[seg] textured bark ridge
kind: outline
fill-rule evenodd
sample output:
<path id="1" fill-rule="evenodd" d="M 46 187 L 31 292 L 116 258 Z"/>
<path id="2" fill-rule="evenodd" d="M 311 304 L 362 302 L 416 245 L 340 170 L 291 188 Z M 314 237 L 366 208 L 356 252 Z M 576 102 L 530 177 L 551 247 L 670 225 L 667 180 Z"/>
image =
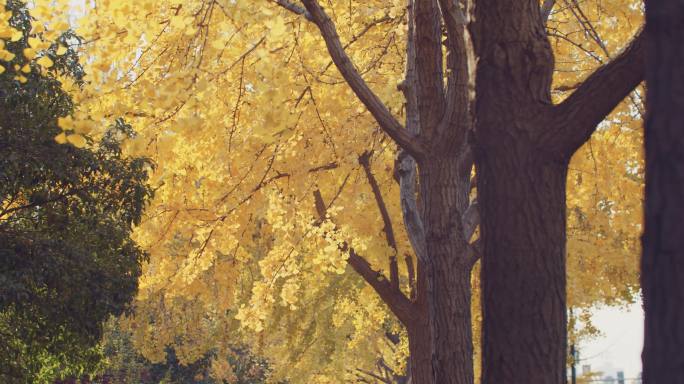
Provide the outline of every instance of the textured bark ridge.
<path id="1" fill-rule="evenodd" d="M 646 33 L 648 38 L 647 59 L 647 115 L 645 127 L 646 174 L 645 221 L 641 280 L 644 297 L 645 319 L 645 337 L 642 357 L 644 383 L 659 384 L 681 382 L 684 377 L 684 261 L 684 204 L 682 200 L 684 192 L 684 5 L 681 1 L 647 0 L 646 5 Z"/>

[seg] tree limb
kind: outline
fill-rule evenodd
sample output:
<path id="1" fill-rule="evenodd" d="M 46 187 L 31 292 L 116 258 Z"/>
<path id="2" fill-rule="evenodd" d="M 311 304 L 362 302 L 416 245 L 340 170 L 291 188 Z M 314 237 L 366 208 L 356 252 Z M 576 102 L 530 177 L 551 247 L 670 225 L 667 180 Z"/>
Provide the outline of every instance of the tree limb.
<path id="1" fill-rule="evenodd" d="M 289 11 L 301 16 L 305 17 L 307 20 L 312 21 L 311 16 L 307 10 L 302 7 L 287 0 L 270 0 L 273 2 Z"/>
<path id="2" fill-rule="evenodd" d="M 318 27 L 325 42 L 330 56 L 343 77 L 359 99 L 366 107 L 382 129 L 389 136 L 401 147 L 417 158 L 421 158 L 426 152 L 420 139 L 410 134 L 396 119 L 363 79 L 346 53 L 342 45 L 334 24 L 316 0 L 302 0 L 311 17 L 311 21 Z"/>
<path id="3" fill-rule="evenodd" d="M 404 224 L 411 244 L 417 257 L 419 263 L 427 263 L 427 250 L 425 230 L 423 224 L 418 208 L 416 200 L 416 164 L 414 160 L 411 156 L 406 154 L 399 156 L 398 163 L 398 171 L 400 187 L 400 200 Z"/>
<path id="4" fill-rule="evenodd" d="M 395 165 L 395 173 L 400 186 L 400 199 L 404 224 L 411 244 L 418 260 L 418 269 L 420 269 L 420 263 L 426 263 L 427 251 L 424 228 L 416 200 L 416 163 L 414 157 L 403 151 L 399 151 Z M 406 68 L 405 80 L 398 86 L 406 98 L 406 129 L 413 135 L 417 136 L 421 131 L 420 112 L 418 106 L 416 64 L 415 20 L 414 7 L 415 0 L 408 0 L 408 26 Z M 416 278 L 416 287 L 418 282 Z"/>
<path id="5" fill-rule="evenodd" d="M 399 289 L 394 287 L 381 272 L 373 270 L 370 264 L 361 256 L 356 253 L 353 248 L 349 247 L 348 243 L 344 242 L 339 248 L 344 252 L 348 252 L 349 257 L 346 262 L 370 285 L 400 321 L 405 325 L 409 323 L 412 310 L 412 303 Z M 327 208 L 322 197 L 320 190 L 313 191 L 316 209 L 321 223 L 325 218 Z"/>
<path id="6" fill-rule="evenodd" d="M 558 128 L 547 131 L 542 138 L 543 144 L 549 144 L 552 151 L 560 151 L 569 156 L 587 141 L 598 125 L 644 78 L 645 60 L 645 38 L 643 30 L 627 47 L 622 53 L 609 63 L 599 68 L 591 75 L 564 101 L 555 107 L 554 120 L 549 126 Z"/>
<path id="7" fill-rule="evenodd" d="M 550 16 L 552 10 L 556 2 L 556 0 L 545 0 L 541 7 L 540 12 L 541 12 L 542 22 L 543 22 L 545 26 Z"/>
<path id="8" fill-rule="evenodd" d="M 397 257 L 397 245 L 392 225 L 390 216 L 385 203 L 378 183 L 370 167 L 370 158 L 373 152 L 367 151 L 360 156 L 358 160 L 364 171 L 372 191 L 384 225 L 383 230 L 385 234 L 388 245 L 390 247 L 394 250 L 394 254 L 390 258 L 389 262 L 390 270 L 390 281 L 395 288 L 399 290 L 399 283 Z"/>
<path id="9" fill-rule="evenodd" d="M 466 27 L 467 23 L 467 17 L 457 0 L 439 0 L 440 9 L 442 13 L 447 34 L 447 39 L 445 43 L 447 50 L 447 57 L 446 61 L 447 67 L 446 109 L 439 127 L 440 134 L 444 133 L 449 140 L 448 145 L 457 146 L 459 141 L 463 141 L 471 126 L 472 119 L 469 114 L 471 78 L 471 71 L 474 67 L 473 54 L 470 38 Z"/>

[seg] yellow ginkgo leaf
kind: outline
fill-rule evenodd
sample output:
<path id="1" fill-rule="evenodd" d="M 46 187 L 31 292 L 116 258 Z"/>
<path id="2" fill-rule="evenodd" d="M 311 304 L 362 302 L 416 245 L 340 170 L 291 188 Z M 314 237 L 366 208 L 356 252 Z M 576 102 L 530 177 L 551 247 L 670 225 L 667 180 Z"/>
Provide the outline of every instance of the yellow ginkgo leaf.
<path id="1" fill-rule="evenodd" d="M 24 65 L 21 69 L 21 72 L 26 73 L 30 73 L 31 71 L 31 69 L 29 65 L 28 64 Z"/>
<path id="2" fill-rule="evenodd" d="M 218 50 L 224 49 L 226 46 L 226 42 L 222 40 L 218 39 L 211 41 L 211 47 Z"/>
<path id="3" fill-rule="evenodd" d="M 192 19 L 181 16 L 175 16 L 171 18 L 170 23 L 170 24 L 173 28 L 182 29 L 184 28 L 192 22 Z"/>
<path id="4" fill-rule="evenodd" d="M 86 141 L 84 137 L 79 134 L 73 134 L 66 137 L 66 140 L 73 145 L 78 148 L 82 148 L 86 145 Z"/>
<path id="5" fill-rule="evenodd" d="M 56 142 L 60 144 L 64 144 L 67 142 L 67 138 L 65 133 L 63 132 L 59 134 L 54 138 Z"/>
<path id="6" fill-rule="evenodd" d="M 37 22 L 35 23 L 34 23 L 31 33 L 37 34 L 45 31 L 45 27 L 44 24 Z"/>
<path id="7" fill-rule="evenodd" d="M 12 53 L 8 51 L 4 50 L 0 50 L 0 59 L 8 62 L 14 59 L 15 57 L 16 56 Z"/>
<path id="8" fill-rule="evenodd" d="M 0 66 L 0 74 L 4 73 L 6 70 L 4 66 Z"/>
<path id="9" fill-rule="evenodd" d="M 74 123 L 73 119 L 69 116 L 65 117 L 59 117 L 58 120 L 58 126 L 64 130 L 68 130 L 73 129 Z"/>
<path id="10" fill-rule="evenodd" d="M 60 44 L 57 49 L 56 52 L 57 55 L 64 55 L 67 51 L 67 47 L 64 47 L 66 46 Z"/>
<path id="11" fill-rule="evenodd" d="M 35 49 L 40 45 L 40 39 L 34 37 L 30 37 L 29 39 L 28 37 L 28 42 L 29 46 Z"/>
<path id="12" fill-rule="evenodd" d="M 18 30 L 14 30 L 12 33 L 10 40 L 13 42 L 15 42 L 19 40 L 23 37 L 23 35 L 22 31 Z"/>
<path id="13" fill-rule="evenodd" d="M 20 75 L 18 76 L 16 76 L 13 78 L 23 84 L 27 82 L 29 80 L 25 77 Z"/>
<path id="14" fill-rule="evenodd" d="M 50 29 L 54 31 L 65 31 L 69 29 L 70 27 L 69 23 L 65 21 L 60 21 L 53 24 Z"/>
<path id="15" fill-rule="evenodd" d="M 34 49 L 30 48 L 25 48 L 23 51 L 24 56 L 28 59 L 31 60 L 35 58 L 36 56 L 36 52 Z"/>
<path id="16" fill-rule="evenodd" d="M 91 120 L 87 120 L 83 119 L 85 120 L 79 120 L 74 122 L 73 124 L 73 128 L 75 132 L 83 134 L 87 134 L 91 132 L 94 127 L 94 122 Z"/>
<path id="17" fill-rule="evenodd" d="M 45 68 L 49 68 L 53 66 L 55 64 L 54 63 L 50 58 L 46 56 L 43 56 L 35 62 Z"/>

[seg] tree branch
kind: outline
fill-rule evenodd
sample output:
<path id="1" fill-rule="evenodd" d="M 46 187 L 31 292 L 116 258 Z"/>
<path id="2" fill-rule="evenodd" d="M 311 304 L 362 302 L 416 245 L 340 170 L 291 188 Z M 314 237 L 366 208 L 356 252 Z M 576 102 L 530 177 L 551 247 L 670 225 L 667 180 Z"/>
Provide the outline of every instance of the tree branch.
<path id="1" fill-rule="evenodd" d="M 556 0 L 545 0 L 540 10 L 542 19 L 542 23 L 543 22 L 545 26 L 550 16 L 552 10 L 556 2 Z"/>
<path id="2" fill-rule="evenodd" d="M 76 189 L 70 190 L 48 199 L 42 199 L 31 202 L 25 205 L 11 207 L 11 204 L 5 209 L 0 213 L 0 217 L 3 217 L 17 211 L 38 207 L 42 205 L 48 204 L 59 201 L 77 194 L 82 191 L 85 191 L 85 188 L 78 188 Z"/>
<path id="3" fill-rule="evenodd" d="M 482 256 L 481 243 L 480 239 L 477 239 L 476 241 L 468 245 L 467 250 L 466 259 L 471 270 L 475 264 Z"/>
<path id="4" fill-rule="evenodd" d="M 479 208 L 477 200 L 474 200 L 468 207 L 462 216 L 462 223 L 465 241 L 470 241 L 476 229 L 480 222 Z"/>
<path id="5" fill-rule="evenodd" d="M 423 224 L 418 208 L 416 200 L 416 164 L 412 157 L 404 153 L 402 156 L 401 152 L 398 159 L 397 172 L 399 177 L 400 191 L 400 200 L 404 224 L 410 241 L 418 260 L 419 268 L 421 263 L 427 263 L 427 250 L 425 230 Z"/>
<path id="6" fill-rule="evenodd" d="M 381 272 L 373 270 L 370 264 L 361 256 L 356 253 L 353 248 L 349 247 L 345 241 L 339 248 L 344 252 L 348 252 L 349 257 L 347 262 L 375 291 L 388 306 L 398 319 L 405 325 L 409 323 L 412 310 L 412 303 L 399 289 L 394 287 Z M 313 191 L 317 213 L 321 222 L 325 219 L 327 208 L 322 197 L 320 190 Z"/>
<path id="7" fill-rule="evenodd" d="M 591 75 L 564 101 L 555 107 L 554 120 L 549 126 L 558 128 L 546 132 L 542 140 L 545 144 L 549 144 L 554 151 L 561 151 L 569 156 L 586 142 L 599 124 L 644 78 L 645 60 L 645 39 L 643 30 L 627 47 L 622 53 L 609 63 L 599 68 Z"/>
<path id="8" fill-rule="evenodd" d="M 426 262 L 427 251 L 424 228 L 416 201 L 416 160 L 409 154 L 403 151 L 399 151 L 395 165 L 395 174 L 400 186 L 400 198 L 403 221 L 411 244 L 417 257 L 418 269 L 420 269 L 420 263 Z M 406 68 L 405 79 L 399 86 L 406 99 L 406 129 L 412 134 L 417 136 L 421 131 L 420 112 L 418 106 L 416 64 L 415 17 L 414 6 L 415 0 L 408 0 L 408 26 Z M 416 278 L 416 288 L 418 285 L 418 278 Z"/>
<path id="9" fill-rule="evenodd" d="M 451 139 L 448 145 L 457 146 L 459 141 L 462 142 L 471 127 L 470 106 L 470 88 L 473 77 L 470 72 L 474 66 L 472 47 L 467 29 L 467 17 L 457 0 L 439 0 L 440 9 L 442 13 L 447 34 L 447 39 L 445 44 L 447 48 L 447 68 L 446 109 L 439 128 L 440 134 L 445 133 L 447 138 Z"/>
<path id="10" fill-rule="evenodd" d="M 330 56 L 343 77 L 359 99 L 366 107 L 384 132 L 389 136 L 401 147 L 417 158 L 421 158 L 426 151 L 420 139 L 410 134 L 396 119 L 363 79 L 346 53 L 342 45 L 334 24 L 330 18 L 321 7 L 316 0 L 302 0 L 314 24 L 318 27 L 325 42 Z"/>
<path id="11" fill-rule="evenodd" d="M 271 1 L 293 13 L 305 17 L 307 20 L 312 21 L 311 16 L 307 10 L 302 7 L 298 5 L 294 4 L 287 0 L 271 0 Z"/>
<path id="12" fill-rule="evenodd" d="M 394 254 L 390 258 L 389 262 L 390 270 L 390 281 L 395 288 L 399 289 L 398 267 L 397 260 L 397 245 L 392 225 L 390 216 L 385 203 L 377 180 L 373 174 L 370 165 L 370 158 L 373 152 L 367 151 L 360 156 L 358 160 L 364 171 L 372 191 L 384 225 L 383 230 L 385 234 L 388 245 L 390 247 L 394 250 Z"/>

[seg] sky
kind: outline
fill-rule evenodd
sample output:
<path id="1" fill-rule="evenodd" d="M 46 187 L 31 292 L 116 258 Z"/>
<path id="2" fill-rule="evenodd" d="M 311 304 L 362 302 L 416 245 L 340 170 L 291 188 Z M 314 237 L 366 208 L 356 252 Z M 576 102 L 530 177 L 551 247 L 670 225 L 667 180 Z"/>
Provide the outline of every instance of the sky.
<path id="1" fill-rule="evenodd" d="M 641 351 L 643 343 L 643 312 L 640 301 L 626 308 L 600 307 L 593 311 L 592 322 L 604 335 L 580 345 L 580 360 L 577 367 L 578 374 L 582 373 L 582 365 L 590 364 L 593 371 L 602 371 L 606 375 L 616 377 L 616 371 L 623 370 L 626 378 L 635 378 L 641 371 Z"/>

